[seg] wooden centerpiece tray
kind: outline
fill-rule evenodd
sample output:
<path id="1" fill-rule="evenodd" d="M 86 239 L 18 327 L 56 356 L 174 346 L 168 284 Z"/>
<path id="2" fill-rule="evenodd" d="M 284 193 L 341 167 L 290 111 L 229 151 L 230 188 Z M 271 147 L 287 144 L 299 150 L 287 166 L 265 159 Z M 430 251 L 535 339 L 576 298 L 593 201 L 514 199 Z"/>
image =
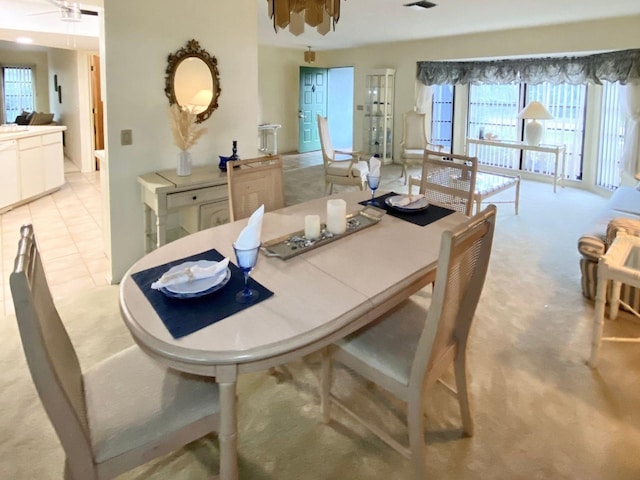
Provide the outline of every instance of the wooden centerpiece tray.
<path id="1" fill-rule="evenodd" d="M 373 207 L 366 207 L 361 210 L 347 215 L 346 218 L 346 231 L 341 234 L 332 234 L 326 230 L 326 225 L 322 223 L 320 238 L 313 240 L 306 238 L 304 230 L 297 231 L 287 235 L 263 243 L 261 250 L 267 256 L 278 257 L 285 260 L 345 237 L 378 223 L 386 212 L 380 209 Z"/>

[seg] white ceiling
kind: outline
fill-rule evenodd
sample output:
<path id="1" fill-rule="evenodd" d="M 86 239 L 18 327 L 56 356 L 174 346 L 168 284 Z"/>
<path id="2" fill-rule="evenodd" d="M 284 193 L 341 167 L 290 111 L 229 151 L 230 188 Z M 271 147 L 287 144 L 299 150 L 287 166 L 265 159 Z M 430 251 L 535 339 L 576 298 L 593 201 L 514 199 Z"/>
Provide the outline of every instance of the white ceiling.
<path id="1" fill-rule="evenodd" d="M 305 49 L 309 45 L 315 50 L 322 50 L 360 46 L 368 44 L 417 39 L 532 26 L 547 25 L 594 19 L 640 14 L 640 0 L 431 0 L 438 5 L 430 9 L 416 10 L 402 6 L 412 0 L 345 0 L 341 2 L 341 17 L 335 29 L 323 37 L 310 27 L 298 38 L 286 30 L 274 33 L 272 22 L 268 17 L 267 0 L 256 0 L 258 5 L 258 35 L 260 44 Z M 98 20 L 92 16 L 83 16 L 83 22 L 71 23 L 61 21 L 50 0 L 0 0 L 0 40 L 13 41 L 19 36 L 30 36 L 36 45 L 72 49 L 97 50 Z M 101 8 L 104 0 L 86 0 L 81 5 L 88 9 Z"/>

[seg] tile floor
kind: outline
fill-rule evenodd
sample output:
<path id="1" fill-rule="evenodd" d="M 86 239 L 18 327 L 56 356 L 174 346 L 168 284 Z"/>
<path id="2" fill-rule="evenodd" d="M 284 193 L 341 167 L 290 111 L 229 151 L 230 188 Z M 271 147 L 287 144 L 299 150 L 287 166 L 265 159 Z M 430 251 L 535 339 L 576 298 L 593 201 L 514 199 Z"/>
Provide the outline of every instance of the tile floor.
<path id="1" fill-rule="evenodd" d="M 12 271 L 18 243 L 20 226 L 26 223 L 32 223 L 40 249 L 46 274 L 55 301 L 89 288 L 107 284 L 108 263 L 104 250 L 101 226 L 102 222 L 102 211 L 99 172 L 82 174 L 68 159 L 65 163 L 65 185 L 58 191 L 0 215 L 1 282 L 0 297 L 0 314 L 13 314 L 13 307 L 9 284 L 9 276 Z M 323 163 L 320 151 L 304 154 L 283 155 L 284 170 L 306 167 Z"/>

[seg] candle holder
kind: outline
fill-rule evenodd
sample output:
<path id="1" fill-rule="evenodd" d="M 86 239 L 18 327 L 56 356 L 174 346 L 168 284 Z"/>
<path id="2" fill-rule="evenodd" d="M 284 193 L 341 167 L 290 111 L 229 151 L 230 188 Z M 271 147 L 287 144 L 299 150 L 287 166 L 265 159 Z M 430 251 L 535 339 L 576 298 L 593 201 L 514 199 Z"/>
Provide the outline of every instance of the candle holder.
<path id="1" fill-rule="evenodd" d="M 326 223 L 328 231 L 333 234 L 341 234 L 345 232 L 346 228 L 346 202 L 342 199 L 332 199 L 327 201 L 327 219 Z"/>
<path id="2" fill-rule="evenodd" d="M 315 240 L 320 238 L 321 232 L 321 228 L 320 219 L 319 215 L 305 215 L 305 237 L 310 240 Z"/>
<path id="3" fill-rule="evenodd" d="M 378 208 L 366 207 L 358 212 L 352 213 L 347 215 L 345 220 L 346 230 L 341 234 L 333 234 L 327 229 L 325 225 L 320 224 L 320 236 L 316 239 L 308 239 L 304 230 L 298 231 L 267 242 L 262 245 L 262 252 L 267 256 L 280 258 L 286 260 L 331 242 L 338 240 L 363 229 L 377 224 L 385 214 L 386 212 Z"/>

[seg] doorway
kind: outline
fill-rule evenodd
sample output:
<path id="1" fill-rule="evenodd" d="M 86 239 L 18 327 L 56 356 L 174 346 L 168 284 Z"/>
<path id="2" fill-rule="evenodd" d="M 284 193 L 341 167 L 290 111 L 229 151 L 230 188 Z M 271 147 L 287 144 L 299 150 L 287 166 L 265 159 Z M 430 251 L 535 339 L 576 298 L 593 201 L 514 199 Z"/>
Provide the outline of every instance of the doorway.
<path id="1" fill-rule="evenodd" d="M 300 67 L 299 88 L 299 140 L 298 151 L 302 153 L 321 150 L 317 124 L 317 115 L 326 116 L 329 120 L 329 128 L 333 146 L 339 149 L 351 149 L 353 145 L 354 74 L 354 67 L 319 68 L 311 67 Z"/>
<path id="2" fill-rule="evenodd" d="M 94 150 L 104 150 L 104 129 L 103 106 L 101 90 L 100 59 L 98 55 L 92 55 L 90 59 L 91 94 L 91 112 L 93 128 L 93 140 Z M 98 158 L 95 158 L 95 170 L 100 170 L 100 162 Z"/>

